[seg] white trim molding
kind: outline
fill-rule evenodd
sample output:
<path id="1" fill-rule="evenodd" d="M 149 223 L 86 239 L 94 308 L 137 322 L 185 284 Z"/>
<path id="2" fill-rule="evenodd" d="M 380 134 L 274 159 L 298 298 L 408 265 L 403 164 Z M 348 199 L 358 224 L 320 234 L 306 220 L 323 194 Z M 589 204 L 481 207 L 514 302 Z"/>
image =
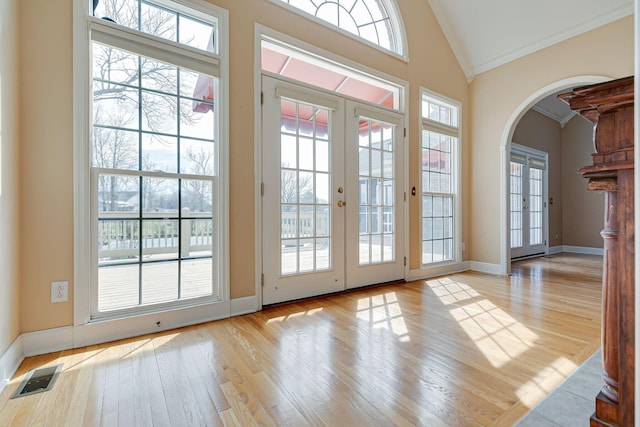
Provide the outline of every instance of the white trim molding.
<path id="1" fill-rule="evenodd" d="M 62 327 L 24 333 L 17 338 L 10 348 L 0 359 L 0 373 L 10 378 L 21 362 L 22 358 L 103 343 L 202 323 L 229 318 L 235 316 L 253 313 L 257 311 L 257 296 L 251 296 L 233 299 L 229 302 L 217 303 L 141 315 L 130 317 L 91 322 L 83 325 Z"/>
<path id="2" fill-rule="evenodd" d="M 549 247 L 548 252 L 548 254 L 557 254 L 563 252 L 563 246 L 561 245 L 559 246 L 557 246 Z"/>
<path id="3" fill-rule="evenodd" d="M 20 365 L 24 359 L 23 338 L 20 334 L 0 357 L 0 394 L 8 384 Z"/>
<path id="4" fill-rule="evenodd" d="M 231 300 L 230 311 L 231 317 L 253 313 L 259 311 L 260 307 L 258 307 L 258 299 L 256 295 L 252 296 L 237 298 Z"/>
<path id="5" fill-rule="evenodd" d="M 468 260 L 460 263 L 454 263 L 443 265 L 426 268 L 413 269 L 408 271 L 405 278 L 406 282 L 427 279 L 434 277 L 445 275 L 458 273 L 466 271 L 470 269 Z"/>
<path id="6" fill-rule="evenodd" d="M 65 327 L 55 328 L 31 332 L 22 334 L 24 355 L 27 357 L 55 352 L 70 349 L 74 347 L 74 326 L 67 326 Z"/>
<path id="7" fill-rule="evenodd" d="M 577 246 L 563 245 L 562 248 L 562 252 L 582 254 L 597 255 L 604 256 L 604 249 L 602 248 Z"/>
<path id="8" fill-rule="evenodd" d="M 503 276 L 508 274 L 506 270 L 499 264 L 495 264 L 483 262 L 475 261 L 469 261 L 470 270 L 493 275 Z"/>

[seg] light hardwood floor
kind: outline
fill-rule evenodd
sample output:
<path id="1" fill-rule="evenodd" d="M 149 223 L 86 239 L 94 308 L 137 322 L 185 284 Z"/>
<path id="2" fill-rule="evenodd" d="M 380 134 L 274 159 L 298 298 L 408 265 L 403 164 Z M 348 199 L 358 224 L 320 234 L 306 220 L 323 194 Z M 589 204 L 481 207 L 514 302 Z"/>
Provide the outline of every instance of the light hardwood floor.
<path id="1" fill-rule="evenodd" d="M 499 277 L 469 272 L 405 284 L 378 286 L 320 298 L 271 307 L 254 314 L 111 343 L 27 358 L 0 397 L 0 425 L 98 426 L 290 425 L 367 426 L 371 425 L 474 426 L 511 426 L 600 347 L 601 257 L 565 254 L 514 263 L 512 277 Z M 16 399 L 8 399 L 27 371 L 57 363 L 65 364 L 53 390 Z"/>

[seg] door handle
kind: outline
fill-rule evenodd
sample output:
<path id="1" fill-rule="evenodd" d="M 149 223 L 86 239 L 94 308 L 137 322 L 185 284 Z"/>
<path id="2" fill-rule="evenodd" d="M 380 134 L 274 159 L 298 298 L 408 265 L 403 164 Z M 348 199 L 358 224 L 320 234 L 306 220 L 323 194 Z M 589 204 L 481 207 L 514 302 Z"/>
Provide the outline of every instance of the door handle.
<path id="1" fill-rule="evenodd" d="M 339 200 L 337 203 L 338 207 L 344 207 L 346 204 L 346 202 L 342 200 Z"/>

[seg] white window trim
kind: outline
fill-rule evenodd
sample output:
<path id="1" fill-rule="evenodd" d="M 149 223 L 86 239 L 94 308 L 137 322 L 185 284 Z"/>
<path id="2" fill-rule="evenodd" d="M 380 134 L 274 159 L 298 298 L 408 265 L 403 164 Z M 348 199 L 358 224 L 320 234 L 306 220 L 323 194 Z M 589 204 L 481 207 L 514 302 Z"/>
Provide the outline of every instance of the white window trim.
<path id="1" fill-rule="evenodd" d="M 73 143 L 74 197 L 74 347 L 102 342 L 228 317 L 232 314 L 229 285 L 229 219 L 228 208 L 219 211 L 221 236 L 220 251 L 220 301 L 206 304 L 107 320 L 91 320 L 91 293 L 92 257 L 91 231 L 90 148 L 88 143 L 91 125 L 90 27 L 93 21 L 89 0 L 74 0 L 73 8 L 73 45 L 74 61 L 73 68 L 74 90 L 74 139 Z M 218 54 L 207 54 L 184 46 L 182 53 L 195 58 L 209 56 L 218 60 L 219 66 L 220 89 L 222 101 L 219 110 L 219 137 L 222 142 L 219 147 L 219 196 L 224 206 L 228 206 L 229 132 L 228 126 L 229 120 L 229 44 L 228 11 L 202 0 L 173 0 L 179 9 L 189 8 L 207 16 L 215 16 L 218 20 Z M 244 309 L 247 305 L 239 302 L 236 307 Z"/>
<path id="2" fill-rule="evenodd" d="M 439 274 L 450 273 L 467 269 L 462 262 L 462 202 L 461 192 L 462 170 L 461 154 L 462 140 L 462 104 L 458 101 L 422 87 L 419 92 L 420 112 L 419 133 L 421 141 L 422 130 L 426 129 L 450 136 L 455 137 L 457 141 L 452 151 L 455 158 L 452 164 L 454 171 L 452 175 L 453 181 L 453 192 L 447 194 L 453 194 L 454 198 L 454 256 L 452 260 L 423 264 L 422 259 L 422 221 L 420 221 L 419 231 L 420 239 L 420 268 L 411 271 L 411 278 L 414 279 L 433 276 L 435 271 Z M 422 117 L 422 100 L 424 95 L 457 108 L 458 112 L 458 127 L 452 126 Z M 422 155 L 417 158 L 417 164 L 420 176 L 418 188 L 420 218 L 422 218 Z M 422 152 L 422 143 L 420 143 L 420 152 Z"/>
<path id="3" fill-rule="evenodd" d="M 390 0 L 383 2 L 388 6 L 389 18 L 394 28 L 398 33 L 394 35 L 398 38 L 397 44 L 401 52 L 399 53 L 382 47 L 377 44 L 372 42 L 315 16 L 308 13 L 280 0 L 267 0 L 300 16 L 313 22 L 317 23 L 341 34 L 373 48 L 383 53 L 408 63 L 409 61 L 406 32 L 402 18 L 395 0 Z"/>

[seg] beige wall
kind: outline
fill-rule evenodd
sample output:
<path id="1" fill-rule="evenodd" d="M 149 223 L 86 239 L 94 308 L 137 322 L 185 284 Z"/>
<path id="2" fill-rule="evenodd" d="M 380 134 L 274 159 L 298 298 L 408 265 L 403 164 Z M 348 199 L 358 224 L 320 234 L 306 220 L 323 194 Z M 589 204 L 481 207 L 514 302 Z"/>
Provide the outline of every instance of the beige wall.
<path id="1" fill-rule="evenodd" d="M 562 186 L 563 198 L 563 245 L 603 248 L 603 240 L 599 233 L 603 229 L 604 219 L 604 193 L 586 191 L 587 180 L 578 173 L 578 168 L 592 164 L 591 154 L 595 151 L 593 144 L 593 136 L 594 124 L 579 116 L 576 116 L 568 122 L 562 131 L 562 166 L 563 182 Z"/>
<path id="2" fill-rule="evenodd" d="M 561 128 L 558 122 L 533 110 L 529 110 L 518 123 L 515 129 L 512 142 L 539 150 L 548 153 L 548 197 L 553 199 L 554 203 L 548 205 L 549 217 L 549 247 L 557 246 L 562 244 L 563 210 L 562 183 L 562 161 Z"/>
<path id="3" fill-rule="evenodd" d="M 22 244 L 20 277 L 23 288 L 22 333 L 73 324 L 73 302 L 49 304 L 49 281 L 73 279 L 73 238 L 72 25 L 72 0 L 21 0 L 20 33 L 20 69 L 23 77 L 20 92 L 25 101 L 21 110 L 23 116 L 22 169 L 21 173 L 23 226 L 20 230 Z M 419 169 L 419 95 L 421 85 L 463 103 L 463 207 L 469 205 L 468 189 L 470 162 L 468 85 L 426 1 L 397 0 L 408 37 L 410 64 L 385 54 L 292 13 L 266 0 L 210 0 L 229 11 L 231 52 L 230 59 L 230 262 L 231 298 L 254 295 L 257 262 L 253 258 L 255 244 L 254 215 L 254 117 L 253 58 L 254 24 L 259 23 L 308 43 L 408 81 L 410 85 L 409 151 L 411 162 L 409 187 L 418 185 Z M 419 267 L 419 235 L 415 226 L 410 231 L 411 267 Z M 418 197 L 410 199 L 411 222 L 418 225 Z M 463 219 L 463 239 L 467 240 L 469 222 L 466 215 Z"/>
<path id="4" fill-rule="evenodd" d="M 20 0 L 20 71 L 22 78 L 20 89 L 23 102 L 21 106 L 22 138 L 21 145 L 22 225 L 20 230 L 21 246 L 21 267 L 22 304 L 21 308 L 22 332 L 58 327 L 73 324 L 73 302 L 50 303 L 50 282 L 56 280 L 73 280 L 73 150 L 72 55 L 72 9 L 70 0 Z"/>
<path id="5" fill-rule="evenodd" d="M 18 166 L 19 124 L 17 110 L 19 76 L 17 72 L 17 49 L 18 37 L 16 24 L 18 16 L 18 0 L 0 0 L 0 237 L 0 298 L 0 358 L 20 333 L 19 303 L 20 299 L 20 290 L 18 277 L 20 241 L 18 237 L 19 222 L 19 170 Z M 3 372 L 0 372 L 0 381 L 4 379 Z"/>
<path id="6" fill-rule="evenodd" d="M 471 136 L 471 153 L 472 163 L 470 193 L 471 201 L 467 213 L 470 217 L 469 255 L 472 260 L 496 264 L 501 263 L 501 218 L 497 213 L 501 206 L 500 185 L 501 180 L 500 159 L 500 148 L 507 123 L 514 112 L 532 94 L 556 82 L 576 76 L 596 75 L 614 78 L 633 74 L 633 17 L 627 17 L 565 41 L 476 76 L 471 85 Z"/>

